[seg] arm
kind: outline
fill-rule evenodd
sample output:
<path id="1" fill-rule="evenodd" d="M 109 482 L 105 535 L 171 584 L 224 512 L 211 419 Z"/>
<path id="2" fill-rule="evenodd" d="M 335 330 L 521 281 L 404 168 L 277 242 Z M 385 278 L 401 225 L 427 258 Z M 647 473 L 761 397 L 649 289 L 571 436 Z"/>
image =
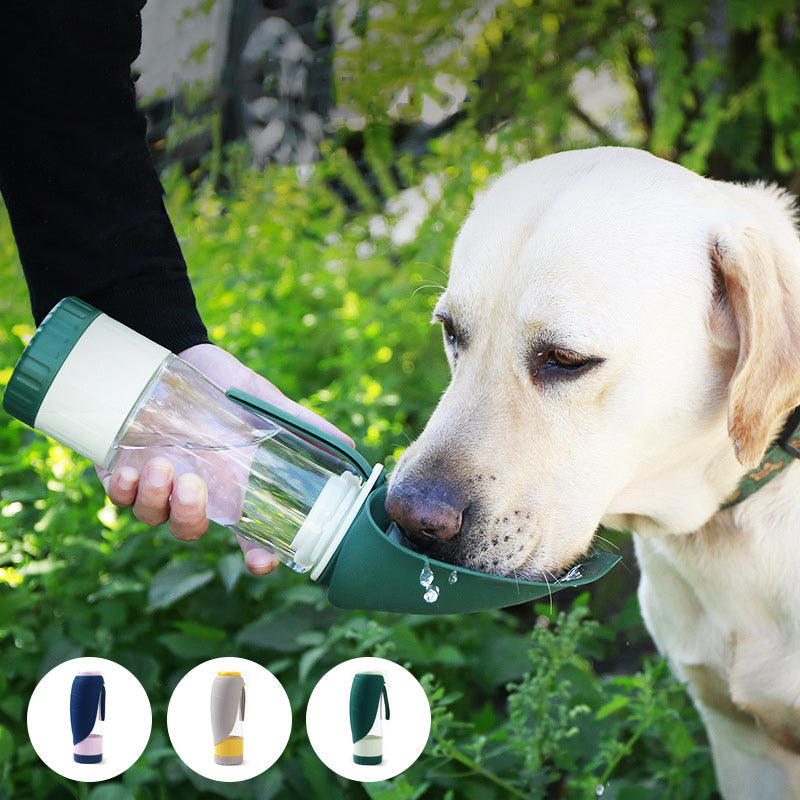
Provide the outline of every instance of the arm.
<path id="1" fill-rule="evenodd" d="M 0 126 L 0 188 L 6 203 L 29 289 L 34 317 L 37 324 L 56 302 L 68 294 L 78 295 L 114 318 L 176 352 L 209 340 L 198 312 L 180 248 L 163 205 L 161 187 L 145 143 L 146 122 L 137 110 L 130 66 L 140 50 L 140 0 L 115 0 L 111 4 L 84 0 L 50 0 L 44 4 L 17 2 L 0 4 L 0 96 L 3 100 L 3 120 Z"/>
<path id="2" fill-rule="evenodd" d="M 58 300 L 73 293 L 116 319 L 179 354 L 224 388 L 235 385 L 304 417 L 310 414 L 224 351 L 209 344 L 187 274 L 186 266 L 162 200 L 162 189 L 145 144 L 145 122 L 137 108 L 129 66 L 139 53 L 141 0 L 115 0 L 106 3 L 86 0 L 50 0 L 46 3 L 0 2 L 0 92 L 4 105 L 0 136 L 0 189 L 7 206 L 29 288 L 34 318 L 37 324 Z M 111 501 L 132 508 L 138 518 L 151 525 L 169 521 L 172 533 L 180 539 L 197 539 L 206 529 L 206 487 L 196 475 L 183 475 L 173 483 L 173 465 L 163 457 L 147 464 L 140 475 L 130 468 L 100 475 Z M 270 572 L 277 562 L 269 553 L 242 542 L 248 568 L 259 573 Z M 315 423 L 341 434 L 314 415 Z"/>

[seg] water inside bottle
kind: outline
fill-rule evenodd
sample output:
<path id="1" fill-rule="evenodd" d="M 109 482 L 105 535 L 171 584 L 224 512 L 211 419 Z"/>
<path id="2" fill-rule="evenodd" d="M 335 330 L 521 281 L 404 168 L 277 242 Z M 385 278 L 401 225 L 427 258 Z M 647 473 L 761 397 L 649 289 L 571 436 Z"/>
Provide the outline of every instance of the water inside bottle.
<path id="1" fill-rule="evenodd" d="M 230 443 L 220 443 L 219 439 L 184 441 L 160 433 L 147 436 L 129 437 L 114 448 L 110 467 L 131 466 L 140 472 L 150 459 L 161 456 L 173 463 L 176 477 L 186 473 L 197 473 L 206 483 L 208 490 L 207 517 L 220 524 L 229 525 L 238 521 L 242 515 L 244 496 L 242 485 L 247 482 L 249 473 L 259 447 L 276 435 L 278 428 L 254 430 L 246 437 Z"/>
<path id="2" fill-rule="evenodd" d="M 232 441 L 220 441 L 221 436 L 195 436 L 191 442 L 161 431 L 127 437 L 116 449 L 113 466 L 129 464 L 140 470 L 148 460 L 156 455 L 162 455 L 174 463 L 176 475 L 191 472 L 198 474 L 206 483 L 208 490 L 207 516 L 215 522 L 230 527 L 234 532 L 272 552 L 295 570 L 293 543 L 294 538 L 323 489 L 332 476 L 346 471 L 346 465 L 334 456 L 317 450 L 312 444 L 280 428 L 273 426 L 239 433 Z"/>

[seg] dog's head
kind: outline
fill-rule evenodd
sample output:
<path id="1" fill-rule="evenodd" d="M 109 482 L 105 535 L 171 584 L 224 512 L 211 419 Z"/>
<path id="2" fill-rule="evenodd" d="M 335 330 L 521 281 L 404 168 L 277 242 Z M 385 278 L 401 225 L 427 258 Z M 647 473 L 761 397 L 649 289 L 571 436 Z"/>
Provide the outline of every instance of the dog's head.
<path id="1" fill-rule="evenodd" d="M 586 553 L 600 522 L 622 514 L 648 520 L 674 533 L 693 531 L 710 517 L 747 468 L 758 462 L 786 411 L 800 401 L 800 250 L 787 200 L 774 189 L 715 183 L 638 150 L 604 148 L 558 154 L 518 167 L 499 179 L 477 202 L 455 242 L 448 286 L 436 305 L 434 320 L 441 324 L 453 378 L 423 433 L 401 458 L 390 482 L 387 512 L 435 558 L 480 570 L 531 579 L 552 578 Z"/>

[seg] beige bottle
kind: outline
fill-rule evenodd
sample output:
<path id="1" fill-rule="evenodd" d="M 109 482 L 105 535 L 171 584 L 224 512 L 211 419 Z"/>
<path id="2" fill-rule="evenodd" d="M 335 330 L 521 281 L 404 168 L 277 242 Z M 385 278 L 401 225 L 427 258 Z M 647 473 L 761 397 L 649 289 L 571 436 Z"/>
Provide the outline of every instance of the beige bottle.
<path id="1" fill-rule="evenodd" d="M 214 679 L 211 692 L 211 722 L 214 747 L 214 755 L 215 763 L 223 765 L 235 765 L 243 763 L 244 743 L 245 683 L 240 672 L 232 671 L 220 671 Z"/>

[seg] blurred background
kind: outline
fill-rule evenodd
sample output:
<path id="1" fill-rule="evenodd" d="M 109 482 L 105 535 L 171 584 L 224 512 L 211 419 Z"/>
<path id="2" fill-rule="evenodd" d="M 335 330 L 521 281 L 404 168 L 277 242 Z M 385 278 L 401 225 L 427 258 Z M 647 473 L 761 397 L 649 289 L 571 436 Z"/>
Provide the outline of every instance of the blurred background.
<path id="1" fill-rule="evenodd" d="M 773 181 L 794 191 L 800 188 L 800 66 L 797 6 L 792 1 L 597 0 L 385 0 L 150 0 L 143 11 L 143 50 L 134 68 L 150 145 L 212 340 L 353 435 L 366 457 L 391 465 L 424 424 L 449 378 L 439 333 L 428 325 L 432 306 L 445 281 L 452 241 L 473 200 L 494 177 L 520 162 L 561 149 L 603 145 L 638 146 L 717 179 Z M 321 588 L 283 568 L 268 578 L 249 577 L 227 532 L 215 527 L 197 544 L 178 544 L 164 528 L 150 529 L 108 503 L 89 463 L 0 413 L 0 798 L 116 800 L 170 798 L 333 798 L 393 800 L 424 798 L 716 798 L 707 742 L 695 712 L 646 637 L 636 603 L 637 571 L 627 533 L 612 536 L 624 561 L 587 591 L 564 590 L 546 602 L 490 613 L 439 619 L 339 611 L 328 606 Z M 304 734 L 308 695 L 322 675 L 342 660 L 365 655 L 391 658 L 421 678 L 434 710 L 431 737 L 420 761 L 392 781 L 358 784 L 337 777 L 316 758 Z M 257 660 L 282 680 L 292 703 L 294 727 L 287 751 L 267 773 L 244 783 L 215 784 L 185 768 L 170 747 L 165 722 L 169 694 L 185 672 L 209 658 L 234 655 Z M 27 703 L 38 679 L 62 661 L 84 654 L 114 659 L 133 672 L 151 696 L 154 730 L 142 758 L 120 778 L 95 785 L 66 781 L 39 761 L 26 735 Z M 0 382 L 4 385 L 33 328 L 10 226 L 2 209 L 0 219 Z"/>

